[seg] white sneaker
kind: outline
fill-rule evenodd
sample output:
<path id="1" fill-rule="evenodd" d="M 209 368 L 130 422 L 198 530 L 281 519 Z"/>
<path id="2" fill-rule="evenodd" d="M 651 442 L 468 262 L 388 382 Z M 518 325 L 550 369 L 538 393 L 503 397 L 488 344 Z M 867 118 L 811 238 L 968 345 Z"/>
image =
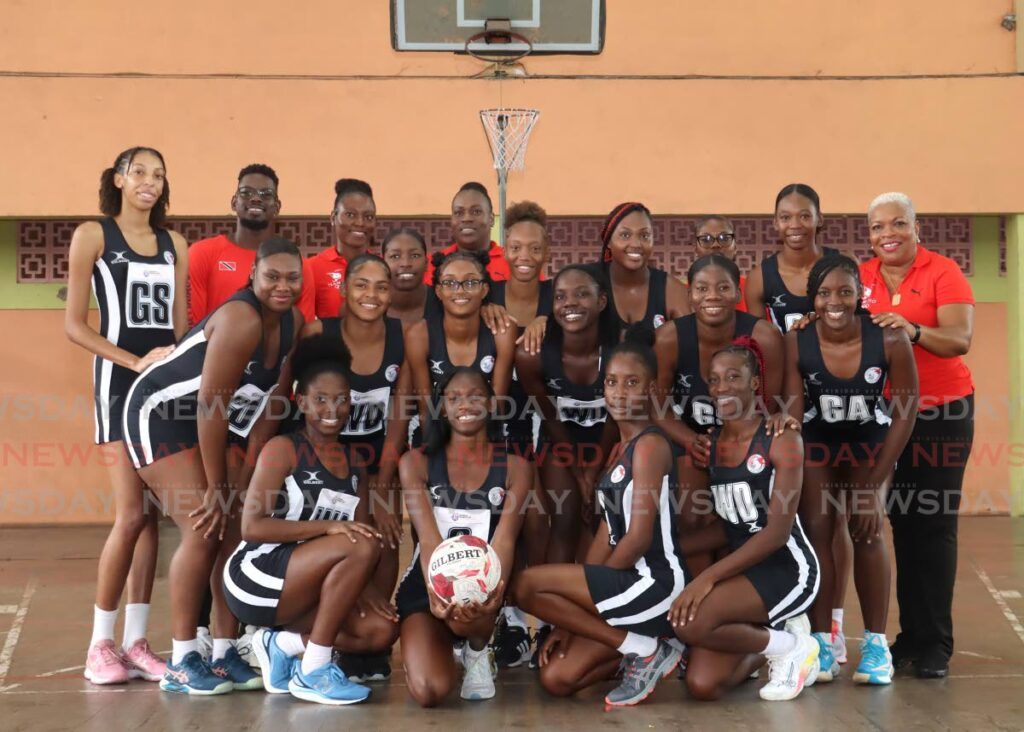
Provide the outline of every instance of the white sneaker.
<path id="1" fill-rule="evenodd" d="M 848 659 L 846 640 L 842 628 L 836 620 L 833 620 L 831 630 L 835 660 L 840 664 L 846 664 Z"/>
<path id="2" fill-rule="evenodd" d="M 259 628 L 256 626 L 246 625 L 244 634 L 239 637 L 236 642 L 236 648 L 242 660 L 255 670 L 260 668 L 259 660 L 253 649 L 253 635 Z"/>
<path id="3" fill-rule="evenodd" d="M 208 662 L 212 660 L 213 646 L 213 640 L 209 628 L 200 626 L 196 630 L 196 638 L 198 646 L 198 652 L 201 657 Z"/>
<path id="4" fill-rule="evenodd" d="M 793 650 L 788 653 L 777 656 L 768 656 L 769 674 L 769 681 L 759 692 L 761 699 L 769 701 L 780 701 L 791 700 L 800 694 L 817 663 L 819 648 L 818 642 L 809 635 L 796 635 L 797 643 Z"/>
<path id="5" fill-rule="evenodd" d="M 784 629 L 789 632 L 795 635 L 811 635 L 811 627 L 809 619 L 806 614 L 802 614 L 789 619 L 785 622 Z"/>
<path id="6" fill-rule="evenodd" d="M 462 663 L 465 669 L 461 690 L 461 697 L 466 700 L 486 700 L 494 697 L 495 693 L 494 679 L 492 675 L 493 656 L 488 648 L 478 651 L 470 650 L 468 641 L 463 651 Z"/>

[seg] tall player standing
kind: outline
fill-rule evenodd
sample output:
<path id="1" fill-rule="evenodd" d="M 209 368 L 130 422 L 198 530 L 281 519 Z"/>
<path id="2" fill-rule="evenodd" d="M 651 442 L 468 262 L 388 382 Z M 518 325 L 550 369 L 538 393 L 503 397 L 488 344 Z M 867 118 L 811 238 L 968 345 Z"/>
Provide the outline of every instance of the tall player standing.
<path id="1" fill-rule="evenodd" d="M 172 351 L 174 342 L 187 330 L 186 296 L 187 244 L 180 235 L 164 228 L 170 190 L 163 156 L 153 148 L 134 147 L 119 154 L 111 167 L 102 172 L 100 187 L 100 209 L 105 219 L 80 225 L 73 234 L 69 255 L 68 293 L 65 328 L 68 339 L 94 354 L 95 438 L 105 456 L 110 454 L 110 473 L 115 501 L 115 522 L 100 554 L 92 635 L 84 675 L 95 684 L 123 683 L 130 677 L 160 680 L 167 664 L 150 650 L 146 634 L 157 554 L 157 511 L 146 505 L 146 486 L 131 466 L 122 439 L 121 418 L 126 395 L 137 374 Z M 114 642 L 114 626 L 126 579 L 128 583 L 123 642 L 120 651 Z M 99 330 L 88 323 L 90 282 L 100 310 Z"/>

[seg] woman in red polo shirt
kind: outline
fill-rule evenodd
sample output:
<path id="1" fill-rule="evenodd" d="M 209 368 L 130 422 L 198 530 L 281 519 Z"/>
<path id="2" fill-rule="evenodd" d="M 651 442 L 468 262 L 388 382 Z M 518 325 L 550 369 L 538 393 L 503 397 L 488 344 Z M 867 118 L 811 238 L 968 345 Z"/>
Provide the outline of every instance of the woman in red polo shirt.
<path id="1" fill-rule="evenodd" d="M 970 371 L 961 358 L 969 350 L 973 332 L 974 298 L 969 284 L 955 262 L 920 246 L 920 229 L 911 200 L 903 193 L 886 193 L 877 197 L 868 208 L 869 236 L 875 258 L 861 265 L 864 307 L 872 313 L 876 325 L 905 329 L 912 343 L 920 381 L 920 406 L 913 433 L 897 464 L 889 508 L 894 540 L 901 631 L 891 649 L 895 668 L 914 666 L 919 678 L 938 678 L 946 676 L 953 645 L 951 610 L 957 562 L 957 519 L 964 473 L 974 434 L 974 386 Z"/>

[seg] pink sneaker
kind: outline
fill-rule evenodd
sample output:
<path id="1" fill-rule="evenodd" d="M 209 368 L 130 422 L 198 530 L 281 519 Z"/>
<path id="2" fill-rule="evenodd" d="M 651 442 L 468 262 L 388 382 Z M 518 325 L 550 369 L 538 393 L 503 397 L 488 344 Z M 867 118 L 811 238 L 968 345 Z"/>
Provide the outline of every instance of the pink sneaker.
<path id="1" fill-rule="evenodd" d="M 113 640 L 107 639 L 96 643 L 90 647 L 87 657 L 87 661 L 84 673 L 85 678 L 95 685 L 105 685 L 126 683 L 129 679 L 129 672 L 122 658 L 115 648 Z"/>
<path id="2" fill-rule="evenodd" d="M 167 664 L 165 660 L 153 653 L 146 639 L 139 639 L 124 653 L 123 657 L 130 678 L 139 678 L 153 682 L 160 681 L 166 672 Z"/>

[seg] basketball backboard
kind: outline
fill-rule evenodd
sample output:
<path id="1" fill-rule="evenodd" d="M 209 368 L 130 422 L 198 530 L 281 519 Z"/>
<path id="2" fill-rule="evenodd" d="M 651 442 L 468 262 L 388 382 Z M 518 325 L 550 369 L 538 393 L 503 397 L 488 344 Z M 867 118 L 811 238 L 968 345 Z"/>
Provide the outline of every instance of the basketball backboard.
<path id="1" fill-rule="evenodd" d="M 463 52 L 467 50 L 466 42 L 470 37 L 483 31 L 488 20 L 509 20 L 512 31 L 529 39 L 534 54 L 596 54 L 602 52 L 604 39 L 605 0 L 391 0 L 392 46 L 397 51 L 434 51 Z M 524 42 L 503 43 L 503 51 L 522 52 L 530 49 Z M 482 42 L 470 44 L 470 50 L 485 51 L 493 49 L 495 45 Z"/>

